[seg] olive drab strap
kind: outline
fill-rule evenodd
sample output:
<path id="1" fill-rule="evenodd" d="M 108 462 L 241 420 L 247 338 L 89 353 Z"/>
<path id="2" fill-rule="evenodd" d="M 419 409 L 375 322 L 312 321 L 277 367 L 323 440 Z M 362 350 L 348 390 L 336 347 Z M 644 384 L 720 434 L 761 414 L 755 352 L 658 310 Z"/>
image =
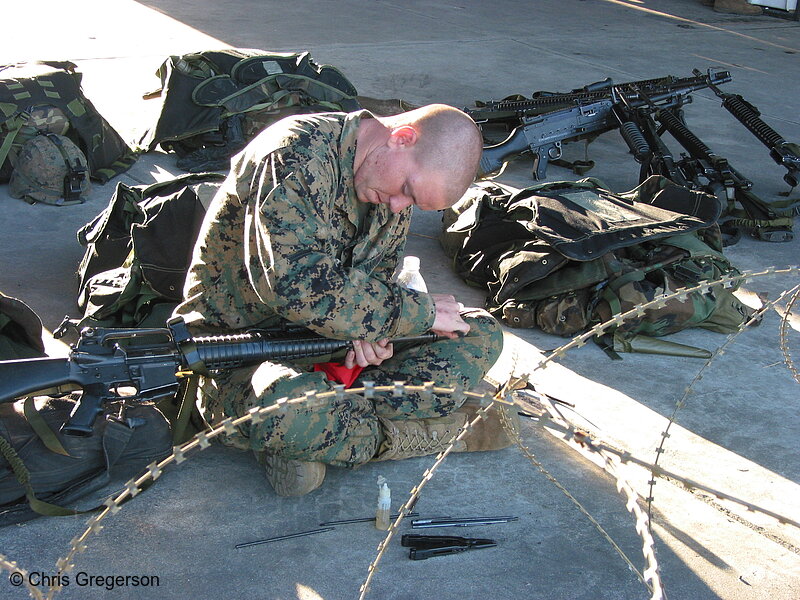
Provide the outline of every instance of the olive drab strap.
<path id="1" fill-rule="evenodd" d="M 3 165 L 9 155 L 13 144 L 20 130 L 27 119 L 25 118 L 24 114 L 18 114 L 18 115 L 10 117 L 4 123 L 6 131 L 5 136 L 0 147 L 0 165 Z"/>
<path id="2" fill-rule="evenodd" d="M 120 467 L 137 468 L 167 455 L 171 449 L 172 432 L 166 418 L 156 407 L 149 404 L 125 404 L 124 400 L 111 401 L 104 409 L 105 417 L 97 419 L 91 436 L 68 436 L 60 430 L 82 398 L 77 393 L 68 398 L 38 396 L 35 404 L 33 398 L 0 405 L 0 526 L 26 521 L 39 515 L 57 516 L 83 514 L 101 509 L 103 505 L 85 509 L 76 509 L 76 502 L 111 482 L 114 470 Z"/>
<path id="3" fill-rule="evenodd" d="M 44 136 L 49 140 L 55 144 L 64 161 L 67 171 L 64 180 L 63 198 L 65 204 L 70 203 L 79 203 L 86 200 L 81 198 L 81 187 L 82 183 L 88 176 L 85 167 L 81 165 L 77 159 L 72 162 L 68 154 L 60 137 L 46 132 Z"/>
<path id="4" fill-rule="evenodd" d="M 27 499 L 31 509 L 38 514 L 48 516 L 64 516 L 80 514 L 80 511 L 64 508 L 60 506 L 39 500 L 36 496 L 30 481 L 30 473 L 10 443 L 0 435 L 0 453 L 7 461 L 20 484 L 24 487 Z"/>
<path id="5" fill-rule="evenodd" d="M 30 426 L 40 439 L 50 451 L 65 456 L 70 456 L 68 452 L 63 446 L 54 432 L 36 409 L 34 402 L 34 398 L 31 396 L 25 399 L 23 405 L 23 413 Z"/>

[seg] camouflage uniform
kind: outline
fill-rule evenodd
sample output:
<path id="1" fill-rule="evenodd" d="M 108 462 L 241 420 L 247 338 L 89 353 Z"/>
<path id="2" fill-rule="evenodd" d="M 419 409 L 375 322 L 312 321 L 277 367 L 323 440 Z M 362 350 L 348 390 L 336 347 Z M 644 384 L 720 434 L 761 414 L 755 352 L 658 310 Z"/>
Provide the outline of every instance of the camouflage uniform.
<path id="1" fill-rule="evenodd" d="M 427 333 L 435 320 L 435 308 L 430 296 L 400 287 L 389 281 L 404 247 L 412 208 L 393 215 L 387 206 L 359 202 L 352 183 L 358 123 L 371 114 L 364 112 L 289 117 L 265 130 L 233 159 L 231 172 L 209 209 L 199 237 L 185 289 L 185 302 L 176 309 L 195 331 L 214 332 L 275 325 L 284 320 L 304 325 L 327 338 L 376 340 Z M 459 406 L 463 399 L 427 393 L 368 399 L 351 396 L 316 407 L 300 405 L 286 409 L 256 426 L 245 425 L 238 435 L 227 437 L 235 445 L 279 453 L 286 457 L 352 467 L 372 459 L 382 439 L 380 419 L 442 417 Z M 366 369 L 360 378 L 380 385 L 400 381 L 474 387 L 497 358 L 503 343 L 500 327 L 488 314 L 482 311 L 465 316 L 472 329 L 464 339 L 408 348 L 395 348 L 395 355 L 379 366 Z M 200 393 L 209 419 L 241 415 L 253 406 L 270 404 L 280 397 L 295 398 L 310 390 L 329 390 L 332 383 L 306 365 L 265 362 L 257 367 L 237 370 L 203 382 Z"/>

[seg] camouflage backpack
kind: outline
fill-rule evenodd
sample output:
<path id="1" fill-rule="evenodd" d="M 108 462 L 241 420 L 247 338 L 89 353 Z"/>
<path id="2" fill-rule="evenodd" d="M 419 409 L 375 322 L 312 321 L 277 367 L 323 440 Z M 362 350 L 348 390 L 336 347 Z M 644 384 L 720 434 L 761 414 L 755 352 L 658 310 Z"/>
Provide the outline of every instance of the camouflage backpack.
<path id="1" fill-rule="evenodd" d="M 683 188 L 655 175 L 632 191 L 616 195 L 596 179 L 535 185 L 515 193 L 495 187 L 476 187 L 445 213 L 441 241 L 456 270 L 468 284 L 488 288 L 487 308 L 511 327 L 538 327 L 551 334 L 569 336 L 667 292 L 738 272 L 722 254 L 721 236 L 715 224 L 722 208 L 718 198 Z M 643 313 L 612 331 L 620 351 L 633 336 L 662 336 L 694 325 L 726 333 L 734 330 L 752 313 L 732 295 L 732 290 L 718 286 L 705 293 L 696 292 Z"/>
<path id="2" fill-rule="evenodd" d="M 102 183 L 130 168 L 137 156 L 84 95 L 81 88 L 82 75 L 76 71 L 76 64 L 66 61 L 52 61 L 5 66 L 0 81 L 0 182 L 9 181 L 15 159 L 24 144 L 39 134 L 54 134 L 68 137 L 84 154 L 91 178 Z"/>
<path id="3" fill-rule="evenodd" d="M 140 143 L 149 151 L 158 145 L 179 155 L 179 168 L 192 172 L 223 170 L 229 168 L 229 158 L 265 127 L 286 115 L 308 112 L 351 111 L 361 108 L 356 100 L 357 90 L 338 69 L 330 65 L 318 65 L 308 53 L 281 53 L 256 50 L 229 49 L 170 56 L 157 71 L 162 88 L 147 97 L 162 96 L 162 106 L 156 125 L 146 133 Z"/>
<path id="4" fill-rule="evenodd" d="M 14 166 L 9 183 L 9 193 L 12 197 L 24 199 L 31 204 L 38 202 L 62 206 L 85 202 L 91 189 L 87 159 L 77 146 L 68 137 L 51 133 L 46 133 L 32 138 L 25 143 L 14 160 Z"/>

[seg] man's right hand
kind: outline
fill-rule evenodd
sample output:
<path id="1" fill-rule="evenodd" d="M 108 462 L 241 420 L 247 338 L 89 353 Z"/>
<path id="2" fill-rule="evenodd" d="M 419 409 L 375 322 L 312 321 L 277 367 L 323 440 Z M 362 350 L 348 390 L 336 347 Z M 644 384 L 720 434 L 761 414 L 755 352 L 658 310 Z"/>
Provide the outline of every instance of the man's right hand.
<path id="1" fill-rule="evenodd" d="M 430 294 L 435 304 L 435 311 L 436 315 L 432 330 L 436 334 L 450 338 L 455 339 L 464 335 L 469 332 L 470 326 L 461 318 L 460 311 L 464 308 L 462 304 L 456 301 L 453 295 L 446 294 Z"/>

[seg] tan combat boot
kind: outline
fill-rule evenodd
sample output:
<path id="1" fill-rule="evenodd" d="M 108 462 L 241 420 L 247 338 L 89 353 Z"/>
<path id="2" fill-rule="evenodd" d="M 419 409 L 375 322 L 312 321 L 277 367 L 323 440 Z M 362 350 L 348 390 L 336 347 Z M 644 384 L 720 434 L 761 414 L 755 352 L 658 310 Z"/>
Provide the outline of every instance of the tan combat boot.
<path id="1" fill-rule="evenodd" d="M 761 7 L 747 3 L 746 0 L 715 0 L 713 10 L 720 13 L 743 15 L 759 15 L 763 13 Z"/>
<path id="2" fill-rule="evenodd" d="M 375 461 L 404 459 L 429 455 L 443 451 L 466 424 L 472 421 L 480 407 L 478 403 L 469 402 L 446 417 L 423 419 L 391 420 L 380 418 L 385 438 L 378 450 Z M 508 447 L 512 442 L 503 426 L 499 412 L 502 408 L 496 405 L 487 412 L 485 417 L 469 430 L 465 436 L 454 445 L 453 452 L 468 452 L 498 450 Z M 514 410 L 506 409 L 507 421 L 518 431 L 519 418 Z"/>
<path id="3" fill-rule="evenodd" d="M 318 462 L 308 462 L 285 458 L 260 451 L 255 453 L 259 463 L 265 466 L 266 477 L 277 495 L 284 497 L 295 497 L 304 495 L 320 487 L 325 477 L 326 467 L 324 463 Z"/>

